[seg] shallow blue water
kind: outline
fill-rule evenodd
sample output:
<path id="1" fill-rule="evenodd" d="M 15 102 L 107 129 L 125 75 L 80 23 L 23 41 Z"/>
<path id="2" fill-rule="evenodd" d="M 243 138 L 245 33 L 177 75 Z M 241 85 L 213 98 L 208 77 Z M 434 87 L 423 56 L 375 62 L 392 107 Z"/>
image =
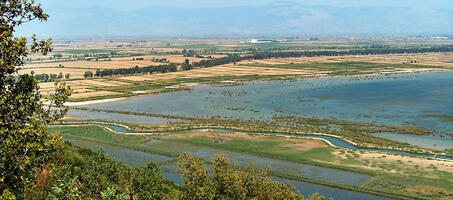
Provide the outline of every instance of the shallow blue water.
<path id="1" fill-rule="evenodd" d="M 132 131 L 129 131 L 131 130 L 124 128 L 126 127 L 119 126 L 108 124 L 103 124 L 103 125 L 112 129 L 118 132 L 125 133 L 132 133 Z"/>
<path id="2" fill-rule="evenodd" d="M 377 136 L 397 141 L 405 143 L 409 143 L 424 148 L 428 148 L 438 150 L 451 149 L 452 147 L 452 141 L 451 137 L 441 137 L 437 135 L 422 136 L 418 135 L 403 134 L 387 133 L 376 133 L 373 135 Z"/>
<path id="3" fill-rule="evenodd" d="M 166 156 L 142 152 L 114 146 L 102 144 L 98 144 L 93 142 L 78 140 L 72 140 L 71 143 L 73 145 L 89 149 L 94 152 L 104 151 L 108 155 L 115 159 L 131 166 L 140 166 L 145 164 L 151 161 L 157 162 L 161 162 L 171 160 L 175 158 Z"/>
<path id="4" fill-rule="evenodd" d="M 374 76 L 363 78 L 348 77 L 307 79 L 286 82 L 276 81 L 251 82 L 236 86 L 201 86 L 188 91 L 175 92 L 144 96 L 121 101 L 95 105 L 88 107 L 103 109 L 189 116 L 218 116 L 245 119 L 260 119 L 271 120 L 274 115 L 292 115 L 305 117 L 332 118 L 353 121 L 362 121 L 390 125 L 403 125 L 410 124 L 444 132 L 453 132 L 453 121 L 447 116 L 453 116 L 453 72 L 432 72 L 428 73 L 421 73 Z M 444 149 L 453 148 L 453 138 L 447 137 L 448 142 L 436 147 L 438 149 Z"/>

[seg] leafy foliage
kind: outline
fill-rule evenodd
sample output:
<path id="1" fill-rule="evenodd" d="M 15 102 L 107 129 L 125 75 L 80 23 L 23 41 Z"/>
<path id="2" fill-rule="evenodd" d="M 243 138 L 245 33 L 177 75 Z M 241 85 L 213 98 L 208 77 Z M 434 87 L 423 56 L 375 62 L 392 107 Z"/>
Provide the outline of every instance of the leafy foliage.
<path id="1" fill-rule="evenodd" d="M 24 23 L 34 20 L 46 21 L 48 17 L 34 1 L 8 0 L 0 2 L 0 27 L 1 31 L 0 40 L 0 118 L 1 122 L 0 129 L 0 194 L 4 196 L 20 196 L 24 188 L 36 179 L 36 174 L 40 174 L 50 153 L 58 150 L 61 145 L 61 141 L 58 135 L 48 135 L 46 129 L 48 123 L 59 119 L 65 114 L 66 110 L 51 111 L 52 106 L 61 107 L 70 94 L 70 89 L 63 84 L 56 84 L 55 93 L 49 96 L 50 102 L 45 108 L 41 96 L 37 82 L 32 75 L 15 76 L 19 68 L 24 62 L 24 57 L 31 53 L 38 53 L 47 54 L 51 49 L 51 39 L 38 41 L 33 34 L 31 46 L 27 48 L 27 39 L 23 37 L 14 37 L 15 28 Z"/>
<path id="2" fill-rule="evenodd" d="M 185 154 L 179 157 L 179 168 L 183 175 L 185 184 L 183 187 L 184 195 L 184 199 L 253 199 L 260 200 L 283 199 L 304 199 L 304 197 L 291 186 L 273 181 L 268 175 L 267 170 L 260 170 L 253 168 L 250 164 L 246 169 L 232 163 L 223 155 L 218 155 L 212 163 L 212 172 L 206 166 L 206 162 L 200 158 L 193 157 L 187 154 Z M 310 200 L 322 200 L 326 198 L 315 193 L 313 196 L 309 197 Z"/>
<path id="3" fill-rule="evenodd" d="M 51 162 L 56 164 L 52 167 L 46 167 L 39 176 L 36 184 L 26 190 L 25 195 L 25 199 L 44 199 L 48 198 L 55 199 L 105 199 L 112 200 L 135 199 L 174 199 L 172 195 L 179 194 L 178 187 L 172 183 L 162 178 L 161 172 L 157 164 L 152 162 L 140 167 L 131 167 L 124 165 L 101 152 L 95 153 L 87 149 L 80 148 L 65 144 L 61 151 L 53 153 Z"/>

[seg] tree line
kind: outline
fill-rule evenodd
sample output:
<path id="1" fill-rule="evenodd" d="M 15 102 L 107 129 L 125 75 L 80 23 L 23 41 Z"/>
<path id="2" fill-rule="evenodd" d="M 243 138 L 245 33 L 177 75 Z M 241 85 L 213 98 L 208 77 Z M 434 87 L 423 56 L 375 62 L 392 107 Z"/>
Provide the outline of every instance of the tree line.
<path id="1" fill-rule="evenodd" d="M 316 51 L 304 51 L 282 52 L 278 52 L 274 51 L 270 52 L 257 52 L 251 55 L 241 56 L 242 60 L 247 60 L 252 59 L 256 60 L 274 58 L 302 57 L 310 57 L 333 56 L 361 55 L 370 55 L 393 54 L 420 53 L 435 52 L 453 52 L 453 45 L 446 45 L 442 46 L 425 48 L 372 48 L 358 49 L 329 51 L 330 50 Z"/>
<path id="2" fill-rule="evenodd" d="M 257 52 L 248 55 L 230 54 L 226 57 L 208 59 L 190 63 L 186 61 L 186 62 L 180 65 L 182 70 L 190 70 L 194 68 L 204 68 L 239 62 L 245 60 L 260 60 L 274 58 L 308 57 L 335 56 L 360 55 L 370 55 L 393 54 L 418 53 L 437 52 L 453 52 L 453 45 L 444 45 L 444 46 L 424 48 L 376 48 L 356 49 L 341 51 L 342 50 L 334 51 L 330 51 L 326 50 L 322 51 L 305 51 L 283 52 L 270 51 L 266 52 Z M 174 72 L 178 70 L 178 65 L 174 63 L 169 63 L 171 64 L 163 65 L 142 67 L 138 67 L 123 69 L 113 69 L 97 70 L 94 76 L 99 77 L 115 75 L 123 75 L 142 74 L 160 72 L 158 73 Z"/>
<path id="3" fill-rule="evenodd" d="M 140 74 L 153 73 L 160 72 L 158 73 L 176 72 L 177 70 L 178 65 L 174 63 L 169 63 L 171 64 L 159 65 L 155 66 L 139 67 L 138 66 L 131 68 L 111 69 L 107 69 L 103 70 L 97 69 L 95 73 L 94 74 L 90 71 L 85 72 L 84 77 L 87 78 L 95 76 L 96 77 L 100 77 L 116 75 L 125 75 Z"/>
<path id="4" fill-rule="evenodd" d="M 69 73 L 64 75 L 63 74 L 61 71 L 58 75 L 52 73 L 48 74 L 42 73 L 44 74 L 36 74 L 35 73 L 34 78 L 40 82 L 54 82 L 60 80 L 64 79 L 62 78 L 68 79 L 70 78 L 70 74 Z"/>

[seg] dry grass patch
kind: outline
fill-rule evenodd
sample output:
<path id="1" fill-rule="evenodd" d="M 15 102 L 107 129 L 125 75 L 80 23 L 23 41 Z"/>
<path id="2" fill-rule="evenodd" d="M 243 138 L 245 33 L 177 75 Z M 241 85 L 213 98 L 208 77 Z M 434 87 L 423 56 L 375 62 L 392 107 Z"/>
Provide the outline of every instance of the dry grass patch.
<path id="1" fill-rule="evenodd" d="M 193 70 L 185 71 L 181 71 L 169 73 L 159 74 L 143 75 L 133 76 L 117 77 L 120 79 L 130 81 L 147 81 L 164 80 L 168 80 L 182 78 L 201 78 L 205 77 L 226 76 L 234 76 L 257 75 L 304 75 L 311 74 L 313 70 L 299 69 L 286 69 L 266 67 L 239 66 L 235 66 L 231 64 L 227 64 L 229 65 L 225 65 L 207 68 L 198 68 Z"/>
<path id="2" fill-rule="evenodd" d="M 333 164 L 339 164 L 348 166 L 353 167 L 364 168 L 370 170 L 382 170 L 382 166 L 387 165 L 385 166 L 393 165 L 397 167 L 390 169 L 385 169 L 385 171 L 394 173 L 401 172 L 401 170 L 421 170 L 429 172 L 433 172 L 434 170 L 446 172 L 453 173 L 453 162 L 449 161 L 436 160 L 419 157 L 411 157 L 403 155 L 396 155 L 384 153 L 377 152 L 373 152 L 365 151 L 364 153 L 360 153 L 360 151 L 352 151 L 355 153 L 351 153 L 351 151 L 346 151 L 344 154 L 344 149 L 336 150 L 333 154 L 339 158 L 348 160 L 352 158 L 358 162 L 345 163 L 338 159 Z M 365 160 L 368 164 L 363 163 Z M 431 174 L 427 174 L 428 178 Z"/>
<path id="3" fill-rule="evenodd" d="M 241 139 L 253 141 L 259 141 L 263 140 L 263 136 L 255 135 L 251 135 L 243 133 L 239 133 L 223 132 L 213 131 L 208 130 L 204 131 L 197 131 L 181 134 L 177 134 L 173 135 L 175 139 L 176 138 L 183 138 L 202 137 L 206 137 L 212 139 L 222 139 L 223 141 L 227 141 L 235 139 Z"/>
<path id="4" fill-rule="evenodd" d="M 72 98 L 76 99 L 85 98 L 101 96 L 105 96 L 116 95 L 123 94 L 121 93 L 114 92 L 108 91 L 97 91 L 93 92 L 81 93 L 72 94 L 71 97 Z"/>
<path id="5" fill-rule="evenodd" d="M 411 61 L 416 62 L 414 64 L 421 65 L 438 66 L 453 67 L 453 53 L 421 53 L 417 54 L 398 54 L 376 55 L 365 55 L 337 56 L 311 57 L 283 58 L 270 59 L 266 62 L 273 63 L 271 62 L 288 64 L 291 63 L 300 63 L 333 62 L 367 62 L 376 63 L 399 64 L 411 64 Z"/>
<path id="6" fill-rule="evenodd" d="M 104 80 L 103 82 L 105 83 L 112 84 L 116 86 L 123 85 L 128 85 L 132 83 L 125 82 L 114 80 Z"/>
<path id="7" fill-rule="evenodd" d="M 290 142 L 292 144 L 288 144 L 284 146 L 295 149 L 299 151 L 306 151 L 310 150 L 314 148 L 326 147 L 328 146 L 319 140 L 311 139 L 302 139 L 286 138 L 286 141 Z"/>
<path id="8" fill-rule="evenodd" d="M 106 87 L 119 86 L 115 84 L 102 81 L 92 80 L 81 80 L 80 79 L 79 84 L 81 84 L 93 87 Z"/>
<path id="9" fill-rule="evenodd" d="M 92 97 L 93 95 L 91 93 L 95 91 L 91 88 L 103 89 L 103 88 L 120 86 L 132 84 L 125 82 L 108 79 L 83 79 L 85 80 L 81 80 L 65 81 L 65 83 L 69 86 L 70 86 L 73 91 L 73 96 L 72 94 L 71 98 L 77 98 L 82 95 L 76 95 L 74 94 L 85 93 L 90 93 L 88 96 Z M 44 93 L 46 93 L 54 91 L 55 86 L 53 82 L 48 82 L 44 83 L 40 83 L 40 91 Z"/>

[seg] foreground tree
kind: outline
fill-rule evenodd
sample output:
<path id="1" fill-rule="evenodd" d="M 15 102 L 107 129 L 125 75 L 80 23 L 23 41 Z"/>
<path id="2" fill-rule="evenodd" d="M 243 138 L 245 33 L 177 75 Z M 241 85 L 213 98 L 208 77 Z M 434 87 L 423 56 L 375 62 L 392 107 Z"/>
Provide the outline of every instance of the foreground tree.
<path id="1" fill-rule="evenodd" d="M 0 4 L 0 30 L 0 121 L 0 200 L 7 199 L 264 199 L 304 199 L 301 195 L 297 193 L 289 186 L 277 183 L 268 178 L 266 172 L 256 170 L 251 167 L 244 169 L 230 163 L 224 156 L 217 157 L 213 164 L 214 168 L 213 174 L 204 166 L 204 162 L 187 155 L 181 157 L 180 166 L 186 181 L 181 193 L 178 187 L 162 179 L 162 175 L 156 163 L 150 163 L 142 167 L 133 168 L 125 166 L 102 153 L 95 155 L 90 151 L 72 147 L 64 144 L 58 134 L 48 134 L 47 125 L 62 118 L 67 110 L 63 109 L 52 109 L 52 107 L 62 107 L 70 94 L 70 89 L 63 84 L 56 83 L 55 92 L 46 97 L 50 104 L 44 105 L 37 81 L 33 75 L 26 75 L 18 76 L 19 66 L 23 65 L 25 57 L 31 53 L 38 53 L 46 54 L 51 51 L 51 40 L 38 41 L 33 34 L 31 45 L 27 47 L 27 39 L 23 37 L 18 38 L 14 36 L 15 29 L 24 23 L 34 20 L 46 21 L 48 17 L 34 0 L 2 0 Z M 162 72 L 176 71 L 176 65 L 170 64 L 161 68 Z M 53 74 L 50 79 L 54 79 L 58 76 Z"/>
<path id="2" fill-rule="evenodd" d="M 45 55 L 52 50 L 50 39 L 38 41 L 33 34 L 31 44 L 27 47 L 27 40 L 24 36 L 19 38 L 14 36 L 15 29 L 22 24 L 35 20 L 45 21 L 48 17 L 34 0 L 5 0 L 0 2 L 0 27 L 1 31 L 0 36 L 0 118 L 1 122 L 0 129 L 0 192 L 1 198 L 20 198 L 25 188 L 32 185 L 44 167 L 49 154 L 58 150 L 62 139 L 57 135 L 48 135 L 47 130 L 47 124 L 60 118 L 65 114 L 65 110 L 51 111 L 50 107 L 54 106 L 61 107 L 70 93 L 70 89 L 63 84 L 56 84 L 55 93 L 48 96 L 50 102 L 49 106 L 44 107 L 38 84 L 33 75 L 16 76 L 19 66 L 23 65 L 25 57 L 30 53 L 41 53 Z"/>
<path id="3" fill-rule="evenodd" d="M 294 187 L 274 181 L 268 175 L 267 170 L 263 170 L 255 169 L 250 165 L 244 168 L 238 165 L 232 164 L 224 155 L 217 155 L 212 163 L 212 172 L 206 167 L 207 163 L 202 159 L 185 154 L 179 157 L 179 169 L 182 173 L 184 179 L 183 194 L 183 199 L 202 199 L 206 200 L 215 199 L 234 199 L 238 200 L 245 199 L 265 200 L 282 199 L 291 199 L 300 200 L 305 198 L 300 193 L 296 191 Z M 310 200 L 325 200 L 325 197 L 315 194 L 308 198 Z"/>

